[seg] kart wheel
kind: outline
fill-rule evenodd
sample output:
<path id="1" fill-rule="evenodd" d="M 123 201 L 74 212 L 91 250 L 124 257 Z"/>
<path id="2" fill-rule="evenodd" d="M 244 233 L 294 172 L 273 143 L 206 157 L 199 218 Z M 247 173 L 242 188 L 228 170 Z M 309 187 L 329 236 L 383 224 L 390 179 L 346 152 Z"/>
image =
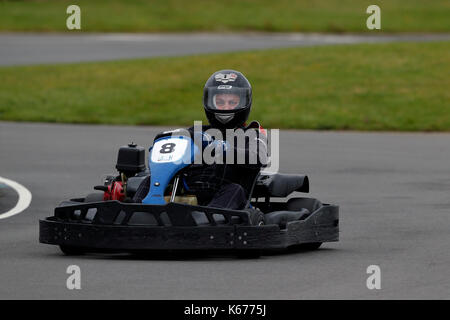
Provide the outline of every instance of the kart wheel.
<path id="1" fill-rule="evenodd" d="M 316 242 L 312 243 L 308 243 L 300 244 L 298 247 L 298 249 L 306 251 L 310 251 L 317 250 L 322 244 L 322 242 Z"/>
<path id="2" fill-rule="evenodd" d="M 83 255 L 85 252 L 82 248 L 78 247 L 70 246 L 60 245 L 60 249 L 65 255 L 72 256 Z"/>
<path id="3" fill-rule="evenodd" d="M 236 252 L 236 256 L 240 259 L 257 259 L 261 257 L 262 253 L 263 252 L 259 249 L 254 249 L 250 250 L 240 250 Z"/>
<path id="4" fill-rule="evenodd" d="M 305 208 L 311 212 L 312 213 L 319 209 L 321 206 L 322 208 L 322 204 L 319 200 L 312 198 L 290 198 L 292 199 L 288 200 L 287 205 L 288 210 L 293 211 L 297 211 L 302 209 Z"/>
<path id="5" fill-rule="evenodd" d="M 99 202 L 103 201 L 103 193 L 92 193 L 90 194 L 89 194 L 85 197 L 84 202 L 87 203 L 95 202 Z"/>
<path id="6" fill-rule="evenodd" d="M 81 204 L 79 202 L 71 201 L 63 201 L 59 203 L 58 206 L 59 207 L 63 207 L 73 205 L 77 205 Z"/>
<path id="7" fill-rule="evenodd" d="M 264 213 L 258 210 L 253 210 L 251 211 L 250 212 L 250 224 L 254 226 L 261 226 L 265 224 L 265 218 Z"/>

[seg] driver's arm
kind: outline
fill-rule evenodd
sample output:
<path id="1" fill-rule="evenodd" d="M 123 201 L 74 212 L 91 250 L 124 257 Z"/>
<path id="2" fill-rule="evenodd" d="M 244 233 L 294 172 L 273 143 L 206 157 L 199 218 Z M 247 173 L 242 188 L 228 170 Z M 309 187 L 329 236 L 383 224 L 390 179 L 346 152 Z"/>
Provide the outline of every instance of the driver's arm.
<path id="1" fill-rule="evenodd" d="M 251 167 L 261 167 L 266 165 L 268 160 L 267 137 L 265 134 L 255 129 L 256 133 L 256 136 L 253 141 L 249 141 L 246 138 L 245 148 L 239 147 L 235 144 L 234 146 L 235 162 L 236 164 Z M 245 163 L 243 164 L 237 163 L 237 159 L 245 158 Z M 250 163 L 250 159 L 256 159 L 256 163 Z M 253 128 L 248 130 L 254 130 Z"/>

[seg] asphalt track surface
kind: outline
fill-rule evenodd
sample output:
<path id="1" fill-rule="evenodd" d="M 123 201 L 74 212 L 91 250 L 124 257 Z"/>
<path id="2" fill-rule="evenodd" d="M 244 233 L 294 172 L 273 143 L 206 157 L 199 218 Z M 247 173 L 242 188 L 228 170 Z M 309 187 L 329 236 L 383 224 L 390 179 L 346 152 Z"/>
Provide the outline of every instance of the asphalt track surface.
<path id="1" fill-rule="evenodd" d="M 288 173 L 308 173 L 311 180 L 311 196 L 340 205 L 340 242 L 326 244 L 315 252 L 272 253 L 257 259 L 237 259 L 232 256 L 150 256 L 145 259 L 130 255 L 101 255 L 70 257 L 62 255 L 57 247 L 38 244 L 38 220 L 52 214 L 53 208 L 63 199 L 87 194 L 100 181 L 102 174 L 113 173 L 118 147 L 132 141 L 147 147 L 157 132 L 167 128 L 154 127 L 99 126 L 14 123 L 0 122 L 0 176 L 17 181 L 33 193 L 32 205 L 20 214 L 0 221 L 0 299 L 24 298 L 29 299 L 311 299 L 450 299 L 450 211 L 449 189 L 450 133 L 381 133 L 282 131 L 280 171 Z M 67 290 L 66 285 L 66 267 L 77 264 L 81 269 L 81 290 Z M 381 269 L 381 290 L 368 290 L 366 285 L 368 265 L 378 265 Z"/>
<path id="2" fill-rule="evenodd" d="M 14 208 L 19 198 L 17 191 L 5 184 L 1 182 L 0 183 L 0 215 Z"/>
<path id="3" fill-rule="evenodd" d="M 450 40 L 450 34 L 376 34 L 325 34 L 279 33 L 275 34 L 265 33 L 225 34 L 204 33 L 182 34 L 91 34 L 71 32 L 51 34 L 15 33 L 6 33 L 0 34 L 0 65 L 41 64 L 107 60 L 163 56 L 171 56 L 256 49 L 320 45 L 391 42 L 413 41 L 420 42 Z"/>

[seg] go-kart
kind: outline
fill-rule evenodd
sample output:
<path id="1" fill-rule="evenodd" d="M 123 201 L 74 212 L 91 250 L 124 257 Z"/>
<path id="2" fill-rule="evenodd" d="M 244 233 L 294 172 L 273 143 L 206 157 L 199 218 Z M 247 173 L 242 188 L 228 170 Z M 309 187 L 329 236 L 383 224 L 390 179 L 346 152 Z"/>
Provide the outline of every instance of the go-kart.
<path id="1" fill-rule="evenodd" d="M 199 148 L 189 136 L 171 134 L 156 139 L 149 151 L 148 169 L 145 164 L 145 149 L 132 143 L 119 149 L 116 168 L 120 174 L 106 177 L 103 185 L 93 187 L 100 192 L 62 202 L 54 211 L 54 215 L 40 221 L 40 243 L 59 245 L 62 251 L 69 255 L 90 252 L 129 252 L 155 250 L 232 250 L 239 254 L 259 255 L 264 249 L 282 249 L 294 246 L 309 250 L 318 248 L 324 242 L 339 241 L 339 206 L 322 203 L 315 198 L 295 197 L 282 201 L 293 192 L 309 193 L 309 180 L 306 175 L 294 174 L 268 173 L 259 170 L 248 170 L 248 184 L 244 186 L 248 193 L 247 205 L 241 210 L 232 210 L 199 205 L 195 195 L 189 194 L 183 183 L 183 174 L 192 165 Z M 134 200 L 138 192 L 142 193 L 142 186 L 147 187 L 145 196 L 139 203 Z"/>

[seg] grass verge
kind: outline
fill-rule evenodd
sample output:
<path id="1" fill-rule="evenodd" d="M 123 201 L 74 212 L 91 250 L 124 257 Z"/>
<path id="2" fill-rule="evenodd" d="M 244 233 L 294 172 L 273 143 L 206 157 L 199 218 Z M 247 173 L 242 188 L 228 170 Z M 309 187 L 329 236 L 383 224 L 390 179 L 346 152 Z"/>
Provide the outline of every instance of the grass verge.
<path id="1" fill-rule="evenodd" d="M 264 126 L 274 128 L 368 130 L 427 131 L 450 131 L 450 55 L 450 42 L 433 43 L 414 43 L 350 45 L 295 48 L 193 56 L 60 65 L 5 67 L 0 68 L 0 120 L 81 123 L 97 123 L 143 125 L 192 125 L 194 119 L 205 120 L 202 107 L 202 90 L 204 83 L 211 73 L 219 69 L 230 68 L 242 71 L 250 80 L 254 89 L 254 105 L 250 118 L 260 120 Z"/>
<path id="2" fill-rule="evenodd" d="M 222 32 L 226 31 L 315 32 L 375 32 L 367 30 L 366 23 L 367 16 L 366 9 L 370 4 L 376 4 L 381 7 L 382 32 L 450 32 L 450 2 L 446 0 L 425 1 L 421 0 L 341 0 L 237 0 L 219 1 L 197 0 L 171 0 L 159 1 L 137 0 L 76 0 L 48 0 L 30 1 L 0 0 L 0 31 L 66 31 L 66 7 L 75 3 L 80 6 L 82 31 L 133 32 L 217 31 Z"/>

